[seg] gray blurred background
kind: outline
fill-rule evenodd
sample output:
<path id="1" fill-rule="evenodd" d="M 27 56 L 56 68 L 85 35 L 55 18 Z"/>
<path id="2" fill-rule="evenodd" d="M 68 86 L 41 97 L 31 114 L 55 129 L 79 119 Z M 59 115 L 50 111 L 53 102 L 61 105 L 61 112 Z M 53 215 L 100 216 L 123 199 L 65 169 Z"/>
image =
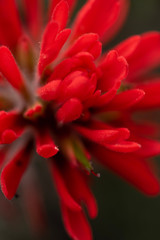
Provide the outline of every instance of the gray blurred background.
<path id="1" fill-rule="evenodd" d="M 90 221 L 93 230 L 94 240 L 160 240 L 160 197 L 152 198 L 148 198 L 137 191 L 119 178 L 108 171 L 100 168 L 101 175 L 100 179 L 93 178 L 93 191 L 99 206 L 99 214 L 97 219 Z M 26 187 L 26 191 L 23 186 L 24 193 L 21 193 L 22 189 L 19 189 L 17 198 L 16 198 L 9 202 L 1 195 L 0 198 L 0 240 L 52 240 L 65 240 L 69 239 L 65 232 L 61 219 L 57 196 L 53 189 L 51 180 L 48 176 L 48 171 L 44 159 L 35 159 L 32 165 L 36 173 L 35 176 L 35 180 L 39 183 L 40 192 L 42 191 L 43 195 L 41 202 L 44 208 L 42 213 L 38 211 L 39 214 L 42 221 L 37 222 L 37 226 L 32 226 L 31 220 L 27 220 L 29 216 L 29 212 L 26 208 L 26 203 L 23 197 L 28 195 L 27 202 L 31 201 L 34 191 L 32 191 L 32 184 Z M 132 0 L 129 16 L 122 30 L 111 44 L 113 45 L 131 35 L 142 33 L 149 30 L 160 30 L 160 0 Z M 79 7 L 85 1 L 79 0 Z M 32 228 L 35 229 L 37 227 L 37 231 L 31 231 Z M 33 213 L 37 206 L 33 209 Z"/>

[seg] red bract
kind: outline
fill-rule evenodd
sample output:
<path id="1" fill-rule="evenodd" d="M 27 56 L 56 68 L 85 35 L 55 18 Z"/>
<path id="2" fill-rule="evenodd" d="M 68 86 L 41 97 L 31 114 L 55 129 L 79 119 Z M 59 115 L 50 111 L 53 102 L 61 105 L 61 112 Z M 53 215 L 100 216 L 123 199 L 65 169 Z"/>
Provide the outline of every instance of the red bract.
<path id="1" fill-rule="evenodd" d="M 129 4 L 128 0 L 88 0 L 76 16 L 71 29 L 68 17 L 76 4 L 75 0 L 50 1 L 50 7 L 43 20 L 44 1 L 34 1 L 22 0 L 18 5 L 12 0 L 0 0 L 0 45 L 0 78 L 0 143 L 3 144 L 1 151 L 1 187 L 4 194 L 8 199 L 12 199 L 16 193 L 20 181 L 28 166 L 34 142 L 36 151 L 42 158 L 49 158 L 48 162 L 59 198 L 64 222 L 67 231 L 71 238 L 77 240 L 92 240 L 92 234 L 81 204 L 85 204 L 90 218 L 95 218 L 97 214 L 97 207 L 96 202 L 89 188 L 88 178 L 90 173 L 100 176 L 93 171 L 92 157 L 125 179 L 146 194 L 155 195 L 159 193 L 159 181 L 148 159 L 160 153 L 160 143 L 154 139 L 154 127 L 145 122 L 142 126 L 132 120 L 132 113 L 140 109 L 159 107 L 160 103 L 159 91 L 160 77 L 153 77 L 147 73 L 160 64 L 160 32 L 150 32 L 137 37 L 137 35 L 127 39 L 105 54 L 101 55 L 102 43 L 108 42 L 119 29 L 125 19 Z M 25 14 L 22 25 L 18 13 L 18 7 Z M 49 22 L 43 27 L 47 17 Z"/>

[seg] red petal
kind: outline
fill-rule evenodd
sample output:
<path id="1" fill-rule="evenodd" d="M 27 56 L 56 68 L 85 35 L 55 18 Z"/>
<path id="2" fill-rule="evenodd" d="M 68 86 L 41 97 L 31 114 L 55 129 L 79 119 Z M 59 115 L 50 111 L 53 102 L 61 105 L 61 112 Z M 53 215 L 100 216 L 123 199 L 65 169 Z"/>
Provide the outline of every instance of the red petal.
<path id="1" fill-rule="evenodd" d="M 97 207 L 96 201 L 91 191 L 88 186 L 88 179 L 86 179 L 82 172 L 75 168 L 73 168 L 68 164 L 65 170 L 64 177 L 65 175 L 65 181 L 70 191 L 76 200 L 77 199 L 80 204 L 82 200 L 85 204 L 87 208 L 89 215 L 91 218 L 95 218 L 97 215 L 98 210 Z M 80 190 L 81 188 L 81 192 Z"/>
<path id="2" fill-rule="evenodd" d="M 42 4 L 41 0 L 32 0 L 34 1 L 27 0 L 23 0 L 24 8 L 27 17 L 27 21 L 28 27 L 32 36 L 35 40 L 39 39 L 42 28 Z"/>
<path id="3" fill-rule="evenodd" d="M 141 145 L 142 146 L 137 152 L 138 156 L 145 157 L 152 157 L 156 156 L 160 154 L 160 142 L 158 141 L 156 141 L 151 139 L 143 138 L 138 138 L 140 137 L 136 138 L 136 142 L 137 140 Z"/>
<path id="4" fill-rule="evenodd" d="M 82 52 L 71 58 L 66 59 L 64 60 L 55 67 L 53 72 L 49 80 L 50 81 L 52 81 L 54 79 L 64 79 L 67 75 L 76 70 L 80 68 L 88 69 L 92 72 L 95 72 L 96 70 L 95 64 L 93 63 L 94 59 L 92 55 L 86 52 Z"/>
<path id="5" fill-rule="evenodd" d="M 1 136 L 1 140 L 3 144 L 7 144 L 11 143 L 17 139 L 17 135 L 16 134 L 13 130 L 9 129 L 8 129 L 4 131 Z"/>
<path id="6" fill-rule="evenodd" d="M 127 141 L 124 140 L 127 139 L 128 139 L 130 135 L 130 133 L 128 129 L 124 128 L 118 128 L 113 129 L 105 124 L 98 122 L 92 122 L 94 123 L 90 125 L 91 129 L 86 128 L 81 126 L 76 126 L 75 124 L 74 129 L 77 131 L 85 137 L 92 141 L 97 143 L 111 150 L 119 152 L 133 152 L 138 150 L 141 146 L 141 145 L 135 142 Z M 96 128 L 97 125 L 98 130 L 94 128 Z"/>
<path id="7" fill-rule="evenodd" d="M 130 108 L 142 100 L 145 95 L 145 92 L 143 90 L 139 89 L 132 89 L 119 93 L 121 94 L 116 95 L 114 99 L 110 102 L 106 108 L 106 112 L 108 110 L 116 110 L 120 111 L 125 110 Z"/>
<path id="8" fill-rule="evenodd" d="M 77 98 L 82 101 L 84 101 L 91 96 L 94 92 L 96 88 L 97 80 L 97 79 L 94 73 L 90 78 L 88 75 L 88 73 L 81 71 L 75 71 L 71 73 L 60 83 L 59 90 L 58 98 L 59 102 L 63 102 L 71 98 Z"/>
<path id="9" fill-rule="evenodd" d="M 103 37 L 107 30 L 113 25 L 117 18 L 119 13 L 119 10 L 120 6 L 118 1 L 116 0 L 108 0 L 110 1 L 102 0 L 89 0 L 80 11 L 77 16 L 73 25 L 73 33 L 72 38 L 76 38 L 81 35 L 85 33 L 96 33 L 101 37 Z"/>
<path id="10" fill-rule="evenodd" d="M 28 165 L 30 157 L 30 150 L 26 147 L 17 152 L 13 159 L 3 168 L 1 175 L 1 185 L 2 191 L 4 194 L 9 200 L 13 198 L 16 193 L 19 183 Z"/>
<path id="11" fill-rule="evenodd" d="M 96 105 L 99 100 L 102 96 L 101 95 L 101 91 L 100 90 L 96 90 L 94 93 L 95 94 L 91 94 L 93 95 L 88 98 L 90 99 L 87 99 L 84 103 L 84 108 L 88 109 L 89 108 Z"/>
<path id="12" fill-rule="evenodd" d="M 18 113 L 14 112 L 15 111 L 10 112 L 0 111 L 0 132 L 1 132 L 7 129 L 11 128 L 11 126 L 13 126 L 17 120 L 18 118 Z"/>
<path id="13" fill-rule="evenodd" d="M 3 46 L 1 47 L 0 48 L 0 55 L 1 59 L 0 64 L 0 71 L 12 86 L 19 91 L 24 91 L 25 86 L 24 85 L 24 81 L 19 69 L 15 61 L 13 56 L 7 47 Z"/>
<path id="14" fill-rule="evenodd" d="M 125 79 L 128 73 L 128 65 L 126 61 L 122 56 L 118 56 L 117 52 L 114 50 L 113 50 L 109 52 L 106 57 L 100 65 L 99 67 L 101 72 L 101 75 L 98 81 L 98 88 L 103 91 L 101 92 L 107 92 L 100 96 L 99 99 L 95 105 L 97 105 L 98 106 L 107 104 L 108 102 L 112 100 L 112 99 L 116 94 L 116 93 L 120 86 L 122 80 Z"/>
<path id="15" fill-rule="evenodd" d="M 142 121 L 138 122 L 137 121 L 135 122 L 133 118 L 132 120 L 132 114 L 125 112 L 122 117 L 120 121 L 124 124 L 129 128 L 132 134 L 131 134 L 132 136 L 131 137 L 133 138 L 134 135 L 134 138 L 136 133 L 137 135 L 137 132 L 139 136 L 151 137 L 152 138 L 157 138 L 159 133 L 158 134 L 159 128 L 158 123 L 152 122 L 151 122 L 146 118 L 147 119 L 142 119 Z M 133 135 L 133 132 L 135 134 Z M 137 139 L 136 141 L 138 142 Z"/>
<path id="16" fill-rule="evenodd" d="M 54 42 L 58 32 L 58 24 L 56 22 L 52 21 L 50 22 L 49 22 L 45 29 L 44 33 L 43 34 L 41 46 L 41 54 L 44 54 L 47 49 L 50 49 L 52 46 L 53 42 Z"/>
<path id="17" fill-rule="evenodd" d="M 39 74 L 41 75 L 45 69 L 49 64 L 53 62 L 58 55 L 61 49 L 70 35 L 71 31 L 70 29 L 65 29 L 61 31 L 57 34 L 56 38 L 54 39 L 56 32 L 59 29 L 54 30 L 54 34 L 50 32 L 52 32 L 52 28 L 56 27 L 54 22 L 50 24 L 53 24 L 53 26 L 45 32 L 42 43 L 43 44 L 42 47 L 39 60 L 38 66 Z M 51 39 L 53 38 L 50 37 L 53 37 L 54 40 L 52 42 Z M 49 36 L 51 35 L 49 34 L 53 34 L 53 36 Z"/>
<path id="18" fill-rule="evenodd" d="M 141 147 L 141 145 L 135 142 L 127 141 L 120 141 L 120 142 L 113 144 L 105 144 L 105 147 L 113 151 L 125 153 L 133 152 L 139 150 Z"/>
<path id="19" fill-rule="evenodd" d="M 137 87 L 142 89 L 145 93 L 145 95 L 143 99 L 138 103 L 136 104 L 135 108 L 138 109 L 142 109 L 155 108 L 160 107 L 160 91 L 159 93 L 160 87 L 160 78 L 154 78 L 152 79 L 148 79 L 150 80 L 145 83 L 139 84 L 138 83 Z"/>
<path id="20" fill-rule="evenodd" d="M 45 59 L 47 59 L 48 55 L 47 57 L 46 52 L 47 51 L 52 48 L 52 45 L 55 41 L 56 37 L 58 33 L 58 24 L 56 22 L 50 21 L 47 25 L 43 34 L 42 39 L 40 55 L 38 66 L 39 73 L 42 74 L 43 71 L 45 66 L 42 65 L 45 65 Z"/>
<path id="21" fill-rule="evenodd" d="M 110 151 L 109 151 L 102 147 L 93 145 L 92 150 L 93 153 L 97 158 L 100 162 L 125 179 L 135 186 L 140 190 L 146 194 L 151 195 L 157 195 L 160 191 L 159 181 L 157 179 L 149 164 L 145 159 L 134 156 L 134 154 L 129 154 L 117 153 Z"/>
<path id="22" fill-rule="evenodd" d="M 102 44 L 99 41 L 99 36 L 96 34 L 92 33 L 88 33 L 81 36 L 75 41 L 67 52 L 66 55 L 70 57 L 78 53 L 79 52 L 88 52 L 92 54 L 94 58 L 95 59 L 99 57 L 101 53 Z"/>
<path id="23" fill-rule="evenodd" d="M 72 197 L 68 190 L 62 174 L 58 168 L 57 166 L 56 168 L 56 164 L 55 164 L 51 166 L 51 169 L 53 178 L 56 188 L 56 189 L 61 200 L 66 206 L 74 211 L 81 211 L 81 207 L 80 206 Z"/>
<path id="24" fill-rule="evenodd" d="M 124 79 L 125 79 L 128 73 L 128 65 L 126 61 L 123 57 L 118 55 L 118 54 L 115 50 L 111 50 L 113 51 L 110 51 L 102 62 L 99 67 L 101 71 L 102 76 L 100 78 L 98 82 L 98 87 L 104 92 L 108 91 L 109 90 L 114 86 L 117 81 L 121 81 L 120 82 Z"/>
<path id="25" fill-rule="evenodd" d="M 19 123 L 19 117 L 18 113 L 14 112 L 8 112 L 0 111 L 0 143 L 3 144 L 8 144 L 12 142 L 18 138 L 22 133 L 24 129 L 23 125 Z"/>
<path id="26" fill-rule="evenodd" d="M 121 56 L 125 57 L 126 60 L 133 54 L 139 44 L 141 40 L 141 36 L 137 35 L 133 35 L 135 36 L 130 37 L 123 41 L 114 48 L 118 53 Z"/>
<path id="27" fill-rule="evenodd" d="M 77 58 L 69 58 L 64 60 L 55 67 L 53 72 L 49 80 L 50 81 L 52 81 L 54 79 L 62 79 L 64 78 L 79 65 L 79 59 Z"/>
<path id="28" fill-rule="evenodd" d="M 5 45 L 6 45 L 11 48 L 16 46 L 15 45 L 17 44 L 18 40 L 22 33 L 22 29 L 20 21 L 18 14 L 17 8 L 14 0 L 1 0 L 0 3 L 0 44 Z"/>
<path id="29" fill-rule="evenodd" d="M 127 61 L 129 65 L 129 70 L 128 81 L 133 81 L 135 76 L 136 78 L 138 75 L 150 70 L 159 65 L 160 59 L 160 33 L 156 32 L 149 32 L 142 35 L 141 40 L 138 46 L 131 56 L 127 59 Z"/>
<path id="30" fill-rule="evenodd" d="M 112 142 L 116 140 L 119 134 L 119 131 L 111 129 L 112 130 L 108 129 L 110 130 L 101 129 L 95 130 L 80 126 L 77 125 L 77 127 L 75 124 L 74 129 L 77 131 L 85 137 L 91 140 L 92 141 L 99 143 L 99 144 L 104 143 Z"/>
<path id="31" fill-rule="evenodd" d="M 90 227 L 87 220 L 86 220 L 85 216 L 82 211 L 77 212 L 73 211 L 68 208 L 62 203 L 61 202 L 61 207 L 64 224 L 68 233 L 71 237 L 72 239 L 79 240 L 92 240 L 92 235 Z"/>
<path id="32" fill-rule="evenodd" d="M 30 107 L 24 112 L 24 117 L 32 120 L 35 119 L 43 113 L 43 105 L 41 103 L 37 102 L 32 106 Z"/>
<path id="33" fill-rule="evenodd" d="M 130 2 L 129 0 L 119 0 L 120 7 L 119 8 L 118 14 L 115 20 L 109 28 L 108 28 L 103 37 L 102 40 L 105 44 L 113 38 L 121 28 L 123 24 L 126 19 L 129 8 Z"/>
<path id="34" fill-rule="evenodd" d="M 59 123 L 65 123 L 73 121 L 79 118 L 81 115 L 83 108 L 82 104 L 81 103 L 78 99 L 74 98 L 69 99 L 66 103 L 65 101 L 64 105 L 61 108 L 60 107 L 56 114 L 56 117 Z"/>
<path id="35" fill-rule="evenodd" d="M 61 2 L 61 0 L 51 0 L 50 9 L 49 7 L 50 13 L 52 13 L 57 4 Z M 68 4 L 70 11 L 71 11 L 76 3 L 76 0 L 65 0 Z"/>
<path id="36" fill-rule="evenodd" d="M 40 130 L 37 132 L 36 141 L 36 150 L 39 155 L 45 158 L 49 158 L 53 156 L 57 153 L 59 149 L 57 147 L 54 143 L 51 136 L 50 135 L 48 131 L 43 129 L 44 130 Z"/>
<path id="37" fill-rule="evenodd" d="M 90 121 L 90 127 L 91 129 L 108 130 L 114 130 L 119 132 L 119 134 L 118 139 L 121 140 L 125 140 L 129 138 L 130 136 L 130 131 L 126 128 L 113 128 L 112 126 L 108 125 L 105 123 L 100 121 L 94 120 L 93 122 L 93 119 L 91 123 Z"/>
<path id="38" fill-rule="evenodd" d="M 43 100 L 48 101 L 55 100 L 57 96 L 58 91 L 57 91 L 61 82 L 61 80 L 54 80 L 50 82 L 43 86 L 39 88 L 37 92 L 38 92 L 38 94 Z"/>
<path id="39" fill-rule="evenodd" d="M 63 0 L 59 2 L 56 6 L 53 12 L 52 16 L 52 20 L 56 22 L 57 24 L 58 22 L 59 30 L 60 30 L 64 29 L 67 23 L 68 17 L 68 5 L 67 1 Z"/>

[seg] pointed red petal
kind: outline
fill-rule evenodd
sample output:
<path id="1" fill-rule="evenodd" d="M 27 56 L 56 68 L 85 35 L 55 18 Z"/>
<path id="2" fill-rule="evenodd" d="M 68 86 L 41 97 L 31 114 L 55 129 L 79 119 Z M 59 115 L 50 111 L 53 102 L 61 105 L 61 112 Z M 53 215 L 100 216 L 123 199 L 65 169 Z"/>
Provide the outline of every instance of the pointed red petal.
<path id="1" fill-rule="evenodd" d="M 57 4 L 61 2 L 61 0 L 51 0 L 50 9 L 49 7 L 50 15 L 51 15 L 53 11 Z M 78 0 L 65 0 L 68 4 L 70 12 L 71 10 L 72 12 L 72 10 L 74 7 L 77 1 Z"/>
<path id="2" fill-rule="evenodd" d="M 141 40 L 141 36 L 137 35 L 133 35 L 135 36 L 130 37 L 123 41 L 115 47 L 114 48 L 118 53 L 121 56 L 125 57 L 126 60 L 133 54 L 139 44 Z"/>
<path id="3" fill-rule="evenodd" d="M 119 5 L 120 3 L 118 14 L 115 20 L 116 21 L 113 21 L 112 25 L 108 28 L 103 37 L 102 40 L 105 44 L 117 34 L 121 28 L 123 24 L 126 19 L 128 13 L 130 2 L 129 0 L 119 0 Z"/>
<path id="4" fill-rule="evenodd" d="M 1 185 L 2 191 L 6 197 L 7 198 L 10 200 L 13 198 L 16 193 L 19 183 L 28 165 L 30 157 L 30 150 L 26 147 L 17 152 L 13 159 L 3 168 L 1 175 Z"/>
<path id="5" fill-rule="evenodd" d="M 58 31 L 58 29 L 54 30 L 55 26 L 56 23 L 52 22 L 50 24 L 51 25 L 50 28 L 48 24 L 47 28 L 48 26 L 49 28 L 45 30 L 44 36 L 42 42 L 42 46 L 39 61 L 38 66 L 39 74 L 41 75 L 45 69 L 49 64 L 53 62 L 58 55 L 61 49 L 70 35 L 71 31 L 70 29 L 65 29 L 61 31 L 57 34 L 56 31 Z M 53 40 L 50 39 L 54 38 L 53 39 Z M 53 34 L 52 32 L 53 30 Z M 58 25 L 57 26 L 58 28 Z"/>
<path id="6" fill-rule="evenodd" d="M 135 142 L 127 141 L 121 141 L 119 142 L 118 142 L 114 144 L 105 144 L 105 147 L 113 151 L 125 153 L 134 152 L 140 149 L 141 147 L 141 145 Z"/>
<path id="7" fill-rule="evenodd" d="M 143 90 L 139 89 L 132 89 L 119 93 L 121 94 L 116 95 L 114 99 L 107 105 L 106 110 L 107 112 L 107 108 L 109 110 L 117 110 L 119 111 L 128 109 L 135 105 L 142 100 L 145 95 L 145 92 Z M 136 109 L 136 106 L 135 107 Z"/>
<path id="8" fill-rule="evenodd" d="M 59 2 L 56 6 L 53 12 L 52 16 L 52 20 L 58 23 L 59 29 L 60 30 L 64 29 L 66 26 L 68 18 L 68 5 L 67 1 L 63 0 Z"/>
<path id="9" fill-rule="evenodd" d="M 75 124 L 74 129 L 77 131 L 85 137 L 95 142 L 100 143 L 104 143 L 104 142 L 106 143 L 111 142 L 117 139 L 118 135 L 119 135 L 119 131 L 111 129 L 111 130 L 106 129 L 108 130 L 103 129 L 99 130 L 100 129 L 96 130 L 95 130 L 80 126 L 76 125 Z"/>
<path id="10" fill-rule="evenodd" d="M 103 37 L 107 30 L 113 25 L 117 18 L 119 13 L 120 6 L 118 1 L 116 0 L 108 0 L 110 1 L 102 0 L 89 0 L 80 11 L 77 16 L 73 25 L 73 33 L 72 38 L 76 38 L 81 35 L 85 33 L 96 33 L 101 37 Z"/>
<path id="11" fill-rule="evenodd" d="M 0 72 L 2 72 L 2 73 L 7 80 L 13 87 L 19 91 L 24 91 L 24 81 L 22 76 L 13 56 L 8 48 L 4 46 L 3 46 L 1 47 L 0 48 L 0 59 L 1 57 L 0 66 Z"/>
<path id="12" fill-rule="evenodd" d="M 62 203 L 61 202 L 61 207 L 62 215 L 64 223 L 65 226 L 68 233 L 71 237 L 72 239 L 79 240 L 92 240 L 92 235 L 90 227 L 86 218 L 85 217 L 84 213 L 82 211 L 76 212 L 78 211 L 73 211 L 68 208 Z"/>
<path id="13" fill-rule="evenodd" d="M 103 130 L 115 130 L 119 132 L 119 136 L 118 139 L 121 140 L 125 140 L 129 138 L 130 137 L 130 133 L 129 129 L 125 128 L 112 128 L 114 127 L 106 124 L 106 123 L 96 120 L 92 120 L 90 123 L 90 128 L 93 129 L 98 130 L 96 129 Z"/>
<path id="14" fill-rule="evenodd" d="M 52 45 L 53 41 L 54 42 L 58 32 L 58 24 L 56 22 L 52 21 L 50 21 L 46 27 L 43 34 L 42 38 L 41 49 L 41 54 L 44 54 L 47 49 L 50 49 Z"/>

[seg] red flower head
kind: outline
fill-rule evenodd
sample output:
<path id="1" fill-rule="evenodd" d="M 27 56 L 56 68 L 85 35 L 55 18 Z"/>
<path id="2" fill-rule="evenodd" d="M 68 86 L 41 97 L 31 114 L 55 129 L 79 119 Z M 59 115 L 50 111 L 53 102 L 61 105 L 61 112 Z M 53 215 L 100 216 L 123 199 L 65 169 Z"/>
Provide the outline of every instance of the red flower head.
<path id="1" fill-rule="evenodd" d="M 71 28 L 66 28 L 69 15 L 75 5 L 76 0 L 51 0 L 48 15 L 43 19 L 44 2 L 36 0 L 32 1 L 26 0 L 20 1 L 19 5 L 12 0 L 0 0 L 0 45 L 0 74 L 0 141 L 2 145 L 0 162 L 2 170 L 1 177 L 1 187 L 6 198 L 12 199 L 16 193 L 20 181 L 28 166 L 34 144 L 37 153 L 44 158 L 49 158 L 48 162 L 60 200 L 61 208 L 64 222 L 67 232 L 75 240 L 89 240 L 93 237 L 80 202 L 85 202 L 90 218 L 94 218 L 97 214 L 97 207 L 96 202 L 88 186 L 88 177 L 86 173 L 94 173 L 91 160 L 93 157 L 124 178 L 143 192 L 150 195 L 155 195 L 159 193 L 159 183 L 148 158 L 160 153 L 160 143 L 152 139 L 155 128 L 144 121 L 142 126 L 131 119 L 132 113 L 142 108 L 148 108 L 160 105 L 159 94 L 159 81 L 153 81 L 149 84 L 139 84 L 140 76 L 159 64 L 160 60 L 160 33 L 156 32 L 147 33 L 141 36 L 134 36 L 126 40 L 105 54 L 101 55 L 102 42 L 106 44 L 115 34 L 121 26 L 126 16 L 129 4 L 127 0 L 88 0 L 76 17 Z M 23 25 L 20 21 L 17 8 L 21 9 L 23 16 Z M 48 22 L 41 37 L 46 17 Z"/>

